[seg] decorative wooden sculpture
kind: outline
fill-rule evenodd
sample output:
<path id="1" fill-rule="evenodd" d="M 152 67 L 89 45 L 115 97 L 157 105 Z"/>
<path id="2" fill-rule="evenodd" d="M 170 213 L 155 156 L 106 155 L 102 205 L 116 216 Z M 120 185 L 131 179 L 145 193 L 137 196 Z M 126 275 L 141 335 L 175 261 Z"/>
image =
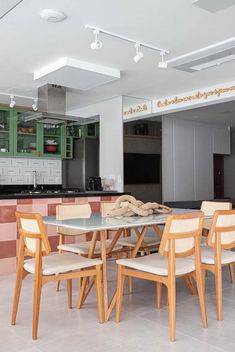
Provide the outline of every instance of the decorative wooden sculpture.
<path id="1" fill-rule="evenodd" d="M 129 217 L 135 215 L 143 216 L 145 217 L 150 215 L 154 213 L 159 213 L 166 214 L 171 212 L 171 208 L 168 207 L 157 203 L 155 202 L 151 202 L 143 203 L 142 201 L 138 200 L 132 196 L 128 195 L 124 195 L 119 197 L 116 201 L 114 205 L 114 208 L 110 210 L 107 214 L 108 217 L 113 217 L 122 216 Z"/>

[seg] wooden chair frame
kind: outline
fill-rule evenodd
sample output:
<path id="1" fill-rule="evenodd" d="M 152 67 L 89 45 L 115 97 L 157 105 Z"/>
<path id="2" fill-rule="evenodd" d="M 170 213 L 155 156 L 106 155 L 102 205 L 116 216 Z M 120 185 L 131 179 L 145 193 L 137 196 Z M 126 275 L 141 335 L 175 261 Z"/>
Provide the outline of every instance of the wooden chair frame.
<path id="1" fill-rule="evenodd" d="M 162 276 L 137 270 L 126 267 L 122 265 L 118 265 L 117 299 L 116 312 L 116 322 L 120 322 L 120 316 L 123 292 L 125 277 L 132 277 L 154 281 L 157 284 L 158 298 L 157 306 L 158 305 L 161 300 L 161 291 L 162 285 L 166 286 L 168 291 L 169 311 L 170 333 L 170 340 L 175 342 L 175 334 L 176 288 L 176 279 L 180 277 L 192 275 L 196 278 L 199 299 L 201 311 L 201 315 L 204 329 L 208 326 L 207 319 L 205 299 L 205 294 L 202 274 L 200 252 L 200 242 L 202 230 L 203 215 L 202 211 L 197 213 L 181 215 L 169 215 L 165 227 L 160 245 L 159 252 L 161 255 L 168 256 L 168 276 Z M 199 217 L 199 225 L 198 230 L 184 233 L 170 233 L 171 224 L 173 220 L 194 219 Z M 175 258 L 180 257 L 184 257 L 195 254 L 195 271 L 186 275 L 181 275 L 179 276 L 175 274 Z M 181 253 L 175 253 L 175 241 L 178 239 L 188 238 L 193 236 L 195 239 L 195 246 L 189 251 Z M 165 251 L 166 240 L 169 244 L 169 248 L 168 252 Z"/>
<path id="2" fill-rule="evenodd" d="M 32 214 L 20 213 L 16 212 L 16 217 L 20 236 L 17 260 L 17 268 L 15 288 L 12 315 L 11 324 L 15 326 L 22 283 L 22 282 L 29 273 L 24 268 L 24 260 L 25 256 L 35 257 L 34 287 L 33 302 L 33 312 L 32 335 L 33 340 L 37 340 L 38 330 L 38 324 L 40 303 L 42 286 L 51 281 L 57 282 L 60 280 L 67 280 L 68 300 L 68 307 L 72 309 L 72 279 L 79 278 L 95 277 L 98 309 L 99 322 L 103 324 L 104 320 L 102 297 L 102 286 L 101 282 L 102 274 L 102 264 L 79 271 L 73 271 L 55 275 L 43 275 L 42 270 L 42 257 L 49 254 L 51 251 L 49 240 L 40 214 Z M 40 232 L 38 233 L 31 233 L 23 230 L 21 223 L 21 219 L 25 219 L 36 220 L 38 224 Z M 26 247 L 25 242 L 25 238 L 31 238 L 36 240 L 36 249 L 34 253 Z M 44 246 L 45 250 L 42 250 L 42 245 Z"/>
<path id="3" fill-rule="evenodd" d="M 219 321 L 222 320 L 222 267 L 229 265 L 230 276 L 234 279 L 233 268 L 235 261 L 229 264 L 221 264 L 221 249 L 231 249 L 235 247 L 235 241 L 228 244 L 221 244 L 221 233 L 235 231 L 235 226 L 219 227 L 216 226 L 217 220 L 219 215 L 228 215 L 235 214 L 235 210 L 217 210 L 214 214 L 211 228 L 209 232 L 208 239 L 208 245 L 214 249 L 214 258 L 215 264 L 208 264 L 202 263 L 203 270 L 213 272 L 215 279 L 216 290 L 217 312 L 217 318 Z M 213 241 L 213 236 L 215 236 L 215 241 Z"/>

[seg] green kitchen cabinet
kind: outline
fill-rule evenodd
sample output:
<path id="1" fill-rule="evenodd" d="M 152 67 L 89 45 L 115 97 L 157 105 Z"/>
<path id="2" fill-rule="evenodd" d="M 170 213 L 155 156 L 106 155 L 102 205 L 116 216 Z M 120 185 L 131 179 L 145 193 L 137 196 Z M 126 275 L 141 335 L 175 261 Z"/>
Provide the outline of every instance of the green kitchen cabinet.
<path id="1" fill-rule="evenodd" d="M 44 157 L 55 158 L 65 158 L 66 156 L 66 128 L 65 123 L 55 124 L 51 124 L 40 122 L 38 122 L 38 128 L 39 144 L 40 156 Z"/>
<path id="2" fill-rule="evenodd" d="M 14 147 L 13 156 L 28 156 L 37 157 L 41 156 L 40 144 L 39 135 L 39 124 L 35 121 L 27 121 L 23 118 L 22 114 L 25 110 L 13 109 L 13 128 L 14 144 L 13 142 Z"/>
<path id="3" fill-rule="evenodd" d="M 8 156 L 12 156 L 13 154 L 14 149 L 13 142 L 13 132 L 12 134 L 13 128 L 13 116 L 11 109 L 6 107 L 0 107 L 0 155 L 1 157 Z"/>

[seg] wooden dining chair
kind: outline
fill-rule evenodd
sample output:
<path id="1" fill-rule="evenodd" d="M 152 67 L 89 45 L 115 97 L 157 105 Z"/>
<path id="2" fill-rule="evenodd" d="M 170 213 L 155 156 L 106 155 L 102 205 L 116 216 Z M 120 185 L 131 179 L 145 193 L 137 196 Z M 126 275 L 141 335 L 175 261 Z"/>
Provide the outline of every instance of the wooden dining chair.
<path id="1" fill-rule="evenodd" d="M 220 210 L 215 212 L 213 218 L 211 228 L 208 237 L 208 245 L 201 247 L 201 254 L 202 266 L 203 270 L 207 270 L 213 273 L 215 278 L 216 291 L 217 309 L 217 319 L 222 321 L 222 267 L 226 265 L 231 265 L 235 264 L 235 252 L 230 249 L 235 248 L 235 210 Z"/>
<path id="2" fill-rule="evenodd" d="M 203 327 L 207 327 L 207 320 L 205 300 L 205 295 L 203 283 L 200 256 L 200 241 L 202 229 L 203 215 L 202 211 L 196 213 L 181 215 L 169 215 L 165 226 L 159 250 L 159 252 L 142 257 L 127 259 L 121 259 L 117 260 L 118 268 L 117 299 L 116 312 L 116 322 L 120 322 L 120 315 L 123 292 L 124 281 L 127 276 L 154 281 L 158 284 L 158 293 L 161 294 L 161 289 L 162 285 L 166 285 L 168 292 L 170 331 L 170 340 L 175 342 L 176 286 L 176 278 L 185 277 L 192 274 L 196 279 L 202 319 Z M 191 259 L 194 254 L 194 260 Z"/>
<path id="3" fill-rule="evenodd" d="M 97 298 L 99 321 L 103 323 L 102 293 L 101 282 L 101 277 L 102 261 L 98 259 L 90 259 L 70 253 L 65 253 L 48 255 L 51 251 L 50 245 L 41 214 L 26 214 L 17 212 L 16 217 L 20 236 L 17 260 L 17 268 L 15 289 L 11 323 L 15 326 L 22 283 L 22 282 L 28 274 L 34 274 L 34 280 L 33 309 L 32 338 L 37 340 L 39 312 L 42 286 L 51 281 L 66 280 L 68 292 L 68 306 L 72 309 L 72 279 L 77 278 L 95 277 Z M 33 258 L 25 260 L 25 256 Z"/>
<path id="4" fill-rule="evenodd" d="M 212 217 L 217 210 L 232 210 L 232 203 L 230 202 L 223 202 L 207 201 L 203 201 L 201 205 L 201 211 L 203 211 L 205 216 L 210 216 Z M 207 245 L 207 237 L 211 227 L 212 222 L 212 218 L 210 219 L 204 219 L 203 224 L 203 232 L 205 232 L 207 236 L 202 236 L 202 243 L 201 241 L 202 246 Z M 231 283 L 235 283 L 233 267 L 232 263 L 228 265 L 229 270 Z"/>
<path id="5" fill-rule="evenodd" d="M 75 253 L 84 256 L 88 256 L 92 241 L 85 241 L 73 243 L 65 244 L 64 241 L 66 236 L 73 236 L 80 235 L 84 234 L 84 231 L 75 230 L 62 227 L 58 227 L 57 231 L 60 236 L 60 242 L 58 248 L 61 253 L 63 251 Z M 56 208 L 56 219 L 59 220 L 71 219 L 80 218 L 89 218 L 92 212 L 89 203 L 85 203 L 83 204 L 74 204 L 58 205 Z M 93 257 L 100 257 L 101 251 L 101 244 L 98 239 L 95 244 L 94 252 L 93 253 Z M 112 249 L 111 253 L 121 250 L 122 246 L 116 244 Z M 106 239 L 106 247 L 108 251 L 112 241 L 111 239 Z"/>

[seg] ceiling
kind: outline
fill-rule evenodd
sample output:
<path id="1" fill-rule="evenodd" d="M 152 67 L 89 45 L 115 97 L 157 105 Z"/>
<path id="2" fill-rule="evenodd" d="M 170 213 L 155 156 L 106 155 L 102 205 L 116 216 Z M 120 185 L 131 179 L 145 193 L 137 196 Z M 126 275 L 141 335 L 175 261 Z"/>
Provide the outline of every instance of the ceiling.
<path id="1" fill-rule="evenodd" d="M 103 46 L 101 50 L 94 51 L 90 49 L 90 44 L 93 39 L 92 33 L 84 28 L 84 24 L 91 24 L 125 36 L 170 50 L 169 59 L 234 36 L 235 32 L 235 6 L 213 13 L 192 5 L 192 0 L 148 0 L 144 1 L 128 0 L 24 0 L 0 21 L 0 38 L 1 44 L 0 67 L 0 91 L 25 95 L 36 95 L 38 82 L 33 81 L 33 72 L 38 70 L 65 56 L 121 70 L 121 79 L 106 84 L 88 91 L 69 90 L 67 97 L 69 108 L 88 105 L 101 100 L 120 95 L 125 95 L 150 99 L 192 90 L 235 79 L 235 61 L 211 69 L 193 73 L 184 72 L 170 68 L 163 71 L 156 66 L 160 55 L 148 49 L 143 49 L 144 57 L 137 65 L 132 60 L 135 53 L 133 45 L 114 38 L 101 36 Z M 67 19 L 60 23 L 49 23 L 42 20 L 39 15 L 40 11 L 46 8 L 54 8 L 59 9 L 66 13 Z"/>

